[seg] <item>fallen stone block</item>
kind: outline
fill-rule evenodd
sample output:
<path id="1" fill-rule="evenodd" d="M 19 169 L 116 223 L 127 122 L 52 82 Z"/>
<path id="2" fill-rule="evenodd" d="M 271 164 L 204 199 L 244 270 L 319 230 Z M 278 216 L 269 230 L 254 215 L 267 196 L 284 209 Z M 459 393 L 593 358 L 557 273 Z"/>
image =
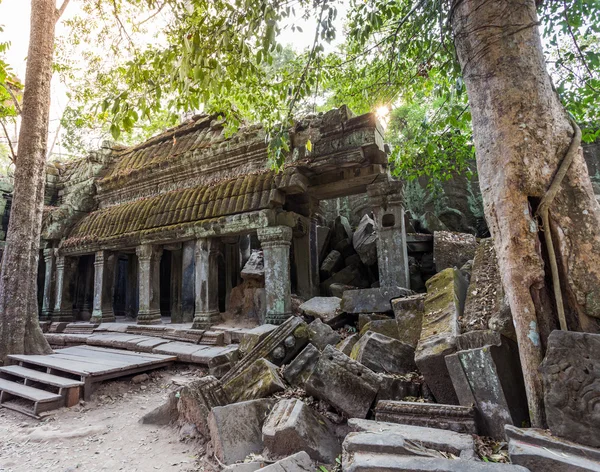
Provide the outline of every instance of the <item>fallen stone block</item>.
<path id="1" fill-rule="evenodd" d="M 147 353 L 152 353 L 154 348 L 164 344 L 168 343 L 169 341 L 159 338 L 153 338 L 145 340 L 139 341 L 135 346 L 130 349 L 132 350 Z"/>
<path id="2" fill-rule="evenodd" d="M 340 335 L 336 332 L 328 325 L 324 323 L 319 319 L 316 319 L 308 325 L 309 342 L 322 351 L 327 345 L 336 345 L 340 340 Z"/>
<path id="3" fill-rule="evenodd" d="M 332 227 L 331 238 L 331 243 L 334 247 L 336 245 L 341 241 L 347 239 L 352 240 L 353 234 L 351 226 L 348 220 L 345 216 L 338 215 L 335 220 Z"/>
<path id="4" fill-rule="evenodd" d="M 439 458 L 431 458 L 407 456 L 402 456 L 391 454 L 380 454 L 360 453 L 353 456 L 352 462 L 343 465 L 344 472 L 375 472 L 373 471 L 391 472 L 395 471 L 402 472 L 529 472 L 526 468 L 514 465 Z"/>
<path id="5" fill-rule="evenodd" d="M 258 250 L 254 249 L 249 258 L 241 272 L 242 279 L 246 280 L 253 279 L 261 281 L 264 281 L 264 255 L 262 250 Z"/>
<path id="6" fill-rule="evenodd" d="M 395 319 L 391 318 L 385 318 L 387 319 L 372 320 L 366 323 L 362 328 L 359 333 L 361 337 L 368 331 L 384 335 L 397 340 L 399 336 L 397 324 Z"/>
<path id="7" fill-rule="evenodd" d="M 381 400 L 394 400 L 399 401 L 404 400 L 408 397 L 421 397 L 422 393 L 421 384 L 405 379 L 401 377 L 389 374 L 379 374 L 381 381 L 381 386 L 376 399 L 377 402 Z"/>
<path id="8" fill-rule="evenodd" d="M 352 256 L 356 254 L 356 253 L 352 245 L 352 239 L 344 239 L 339 242 L 334 246 L 334 250 L 341 254 L 343 260 Z"/>
<path id="9" fill-rule="evenodd" d="M 228 398 L 233 402 L 238 402 L 268 397 L 277 392 L 285 390 L 286 386 L 279 374 L 277 366 L 264 359 L 258 359 L 235 377 L 223 384 L 223 388 Z"/>
<path id="10" fill-rule="evenodd" d="M 225 374 L 222 379 L 223 383 L 226 383 L 238 376 L 253 363 L 258 359 L 263 358 L 277 366 L 287 363 L 295 357 L 304 347 L 308 342 L 308 331 L 306 323 L 300 317 L 291 317 L 271 332 L 238 362 L 235 367 Z"/>
<path id="11" fill-rule="evenodd" d="M 412 346 L 416 347 L 420 338 L 424 308 L 424 304 L 425 294 L 420 294 L 407 297 L 394 299 L 391 302 L 398 329 L 398 339 L 403 342 Z"/>
<path id="12" fill-rule="evenodd" d="M 372 331 L 367 331 L 358 341 L 353 348 L 350 357 L 375 372 L 398 374 L 403 374 L 416 371 L 416 365 L 414 359 L 414 348 L 395 339 Z"/>
<path id="13" fill-rule="evenodd" d="M 438 272 L 442 271 L 449 268 L 460 268 L 468 261 L 474 259 L 478 244 L 475 236 L 471 234 L 450 232 L 448 231 L 434 231 L 434 259 L 436 268 Z"/>
<path id="14" fill-rule="evenodd" d="M 348 419 L 348 426 L 351 432 L 367 431 L 378 432 L 383 435 L 390 433 L 398 433 L 406 440 L 428 449 L 449 453 L 462 458 L 473 458 L 475 453 L 475 446 L 474 441 L 471 435 L 456 432 L 452 431 L 427 427 L 368 420 L 355 418 Z"/>
<path id="15" fill-rule="evenodd" d="M 530 428 L 523 429 L 508 425 L 505 432 L 509 442 L 509 455 L 513 463 L 529 468 L 532 472 L 551 471 L 561 472 L 574 471 L 600 471 L 600 449 L 593 448 L 552 436 L 548 431 Z"/>
<path id="16" fill-rule="evenodd" d="M 176 356 L 180 362 L 191 362 L 192 356 L 194 354 L 201 350 L 208 349 L 208 346 L 198 345 L 189 343 L 173 341 L 153 348 L 152 352 L 156 354 L 160 354 Z"/>
<path id="17" fill-rule="evenodd" d="M 327 420 L 298 399 L 287 399 L 279 401 L 271 411 L 263 426 L 263 441 L 270 454 L 277 457 L 286 456 L 304 450 L 314 460 L 326 463 L 334 463 L 336 458 L 341 452 L 340 444 L 328 424 Z"/>
<path id="18" fill-rule="evenodd" d="M 372 321 L 385 320 L 389 320 L 391 319 L 389 315 L 380 313 L 372 313 L 368 314 L 358 314 L 358 322 L 357 326 L 359 332 L 363 330 L 366 324 Z"/>
<path id="19" fill-rule="evenodd" d="M 291 385 L 298 387 L 303 387 L 309 377 L 312 373 L 320 357 L 321 353 L 316 347 L 309 343 L 304 349 L 290 364 L 285 367 L 283 374 L 286 381 Z"/>
<path id="20" fill-rule="evenodd" d="M 147 413 L 140 419 L 140 423 L 145 424 L 149 424 L 165 426 L 173 423 L 177 420 L 179 415 L 178 408 L 178 392 L 171 392 L 168 397 L 166 402 Z"/>
<path id="21" fill-rule="evenodd" d="M 222 472 L 254 472 L 260 469 L 265 467 L 265 462 L 254 461 L 252 462 L 245 462 L 237 463 L 226 466 L 222 468 Z"/>
<path id="22" fill-rule="evenodd" d="M 358 341 L 359 337 L 358 333 L 356 333 L 347 337 L 341 341 L 337 344 L 336 348 L 343 353 L 349 357 L 354 346 Z"/>
<path id="23" fill-rule="evenodd" d="M 180 389 L 179 394 L 179 402 L 177 403 L 178 417 L 181 422 L 194 424 L 197 430 L 207 439 L 210 435 L 207 420 L 209 414 L 212 408 L 224 405 L 228 403 L 228 399 L 219 381 L 214 377 L 210 375 L 194 381 Z"/>
<path id="24" fill-rule="evenodd" d="M 265 472 L 314 472 L 315 466 L 310 457 L 306 452 L 302 451 L 261 469 L 258 471 Z"/>
<path id="25" fill-rule="evenodd" d="M 374 400 L 379 389 L 380 378 L 373 372 L 331 346 L 327 346 L 324 350 L 311 375 L 304 386 L 308 394 L 326 401 L 341 411 L 349 417 L 365 418 Z"/>
<path id="26" fill-rule="evenodd" d="M 262 437 L 262 426 L 275 402 L 273 399 L 260 399 L 231 404 L 212 408 L 208 417 L 208 425 L 215 455 L 223 464 L 231 464 L 245 459 L 248 455 L 261 453 L 264 447 Z"/>
<path id="27" fill-rule="evenodd" d="M 509 346 L 513 342 L 496 332 L 497 339 L 495 344 L 474 349 L 462 350 L 446 357 L 446 365 L 451 376 L 454 388 L 460 404 L 464 406 L 475 405 L 479 413 L 478 420 L 481 434 L 500 440 L 504 440 L 504 425 L 520 425 L 529 420 L 528 408 L 517 346 Z M 485 333 L 483 330 L 475 333 Z"/>
<path id="28" fill-rule="evenodd" d="M 600 447 L 600 383 L 600 334 L 596 334 L 556 330 L 549 335 L 545 358 L 540 367 L 543 379 L 546 416 L 550 431 L 555 435 L 593 447 Z"/>
<path id="29" fill-rule="evenodd" d="M 352 432 L 347 435 L 343 443 L 343 465 L 347 467 L 352 461 L 355 453 L 363 453 L 386 454 L 431 457 L 444 457 L 440 452 L 406 440 L 403 435 L 397 432 L 387 432 L 383 433 L 372 431 L 365 431 L 363 432 Z"/>
<path id="30" fill-rule="evenodd" d="M 375 408 L 375 417 L 377 421 L 380 421 L 449 430 L 459 433 L 474 434 L 478 434 L 475 419 L 475 409 L 472 407 L 426 403 L 383 400 L 378 402 Z"/>
<path id="31" fill-rule="evenodd" d="M 416 363 L 428 386 L 439 403 L 457 404 L 458 400 L 445 361 L 445 356 L 456 353 L 456 338 L 459 333 L 459 319 L 463 312 L 467 287 L 467 283 L 460 271 L 449 267 L 427 281 L 428 292 L 424 302 L 424 311 L 421 334 L 415 353 Z"/>
<path id="32" fill-rule="evenodd" d="M 320 267 L 320 275 L 321 279 L 327 279 L 340 270 L 344 267 L 344 260 L 341 253 L 333 249 L 325 258 Z"/>
<path id="33" fill-rule="evenodd" d="M 278 327 L 270 324 L 265 324 L 256 327 L 249 330 L 245 330 L 241 336 L 239 349 L 241 357 L 245 356 L 248 353 L 253 349 L 264 339 L 273 331 Z"/>
<path id="34" fill-rule="evenodd" d="M 364 215 L 360 221 L 358 226 L 352 237 L 352 243 L 355 250 L 364 264 L 369 266 L 377 263 L 377 242 L 378 238 L 374 221 L 369 215 Z"/>
<path id="35" fill-rule="evenodd" d="M 383 287 L 376 288 L 346 291 L 343 295 L 341 305 L 342 311 L 349 313 L 383 313 L 392 312 L 391 300 L 396 298 L 408 296 L 415 294 L 409 289 L 398 287 Z"/>
<path id="36" fill-rule="evenodd" d="M 341 299 L 343 296 L 344 291 L 349 290 L 353 290 L 357 289 L 357 287 L 340 283 L 334 283 L 329 286 L 330 293 L 331 292 L 332 297 L 336 297 Z"/>
<path id="37" fill-rule="evenodd" d="M 342 269 L 326 280 L 322 282 L 321 287 L 323 291 L 329 295 L 333 295 L 330 289 L 333 284 L 340 285 L 347 285 L 355 287 L 358 289 L 370 287 L 370 283 L 365 277 L 359 266 L 355 265 L 351 265 Z"/>
<path id="38" fill-rule="evenodd" d="M 323 322 L 327 322 L 340 314 L 340 307 L 341 299 L 336 297 L 313 297 L 301 305 L 299 309 L 307 315 L 322 320 Z"/>
<path id="39" fill-rule="evenodd" d="M 326 226 L 317 225 L 316 229 L 317 233 L 317 247 L 319 258 L 319 264 L 323 261 L 326 255 L 326 251 L 329 246 L 330 238 L 331 234 L 331 230 Z"/>

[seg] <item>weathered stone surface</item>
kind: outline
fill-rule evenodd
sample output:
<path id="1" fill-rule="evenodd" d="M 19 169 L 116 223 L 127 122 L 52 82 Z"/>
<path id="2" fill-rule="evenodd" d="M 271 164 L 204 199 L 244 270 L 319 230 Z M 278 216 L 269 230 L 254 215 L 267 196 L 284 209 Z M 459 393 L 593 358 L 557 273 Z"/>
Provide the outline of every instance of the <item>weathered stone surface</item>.
<path id="1" fill-rule="evenodd" d="M 359 338 L 358 333 L 354 333 L 356 334 L 351 335 L 339 342 L 336 348 L 343 353 L 348 356 L 350 356 L 352 349 L 357 342 Z"/>
<path id="2" fill-rule="evenodd" d="M 373 313 L 369 314 L 359 314 L 358 317 L 358 325 L 357 325 L 359 332 L 363 330 L 366 324 L 372 321 L 377 320 L 389 320 L 391 319 L 389 315 L 380 313 Z"/>
<path id="3" fill-rule="evenodd" d="M 317 225 L 316 229 L 317 233 L 317 247 L 319 258 L 318 260 L 320 264 L 324 259 L 326 255 L 326 251 L 329 246 L 330 238 L 331 234 L 331 230 L 326 226 Z"/>
<path id="4" fill-rule="evenodd" d="M 333 247 L 335 251 L 339 252 L 344 260 L 356 254 L 356 253 L 352 245 L 352 239 L 345 239 L 340 241 Z"/>
<path id="5" fill-rule="evenodd" d="M 309 341 L 321 351 L 328 345 L 336 345 L 340 340 L 340 335 L 336 332 L 328 325 L 324 323 L 319 319 L 316 319 L 308 325 Z"/>
<path id="6" fill-rule="evenodd" d="M 306 323 L 297 317 L 291 317 L 275 329 L 265 338 L 257 344 L 255 348 L 245 355 L 241 361 L 222 378 L 223 383 L 227 383 L 239 375 L 254 362 L 259 359 L 263 358 L 276 365 L 282 365 L 295 357 L 304 347 L 308 342 L 308 332 Z"/>
<path id="7" fill-rule="evenodd" d="M 414 348 L 395 339 L 372 331 L 367 331 L 359 340 L 353 348 L 350 357 L 375 372 L 389 373 L 394 374 L 403 374 L 416 371 L 416 365 L 414 359 Z"/>
<path id="8" fill-rule="evenodd" d="M 175 422 L 177 420 L 179 415 L 178 410 L 178 400 L 176 392 L 171 392 L 168 397 L 166 402 L 144 415 L 139 421 L 143 424 L 149 424 L 165 426 Z"/>
<path id="9" fill-rule="evenodd" d="M 395 471 L 402 472 L 514 472 L 526 472 L 529 470 L 523 467 L 507 464 L 490 463 L 465 460 L 456 460 L 440 458 L 433 458 L 406 456 L 402 456 L 391 454 L 370 454 L 355 454 L 351 463 L 346 464 L 343 470 L 346 472 L 371 472 L 375 471 L 390 472 Z"/>
<path id="10" fill-rule="evenodd" d="M 600 449 L 587 447 L 580 444 L 564 440 L 551 435 L 546 431 L 532 428 L 522 429 L 512 426 L 506 426 L 506 435 L 509 441 L 509 453 L 512 462 L 529 468 L 532 472 L 551 471 L 563 472 L 572 471 L 600 471 Z"/>
<path id="11" fill-rule="evenodd" d="M 549 428 L 555 435 L 593 447 L 600 447 L 600 380 L 600 334 L 560 331 L 554 331 L 549 335 L 546 355 L 540 367 L 543 378 L 546 415 Z"/>
<path id="12" fill-rule="evenodd" d="M 251 329 L 246 331 L 242 334 L 239 349 L 241 357 L 245 356 L 248 353 L 258 345 L 260 341 L 264 339 L 273 331 L 278 327 L 270 324 L 264 324 Z"/>
<path id="13" fill-rule="evenodd" d="M 441 453 L 406 440 L 403 435 L 397 432 L 387 432 L 383 434 L 373 431 L 365 431 L 363 432 L 352 432 L 347 435 L 343 443 L 343 464 L 344 470 L 352 464 L 354 453 L 362 453 L 385 454 L 433 457 L 443 457 Z"/>
<path id="14" fill-rule="evenodd" d="M 253 251 L 241 272 L 241 277 L 246 280 L 247 279 L 254 279 L 264 281 L 264 255 L 262 250 L 257 250 L 253 250 Z"/>
<path id="15" fill-rule="evenodd" d="M 300 305 L 300 310 L 304 312 L 307 315 L 320 319 L 325 322 L 329 321 L 339 314 L 341 310 L 340 309 L 341 299 L 336 297 L 314 297 Z"/>
<path id="16" fill-rule="evenodd" d="M 265 319 L 265 304 L 260 295 L 264 293 L 264 281 L 254 278 L 247 278 L 240 284 L 232 288 L 229 298 L 229 303 L 227 307 L 227 312 L 223 315 L 225 319 L 229 319 L 237 317 L 244 319 L 254 319 L 259 321 Z"/>
<path id="17" fill-rule="evenodd" d="M 471 234 L 461 233 L 457 233 L 446 231 L 434 231 L 434 259 L 436 268 L 438 272 L 448 268 L 460 268 L 468 261 L 473 259 L 478 245 L 475 236 Z"/>
<path id="18" fill-rule="evenodd" d="M 450 430 L 458 433 L 477 434 L 477 428 L 475 422 L 475 409 L 471 407 L 415 402 L 409 402 L 384 400 L 378 402 L 375 411 L 376 420 L 381 421 L 427 427 Z"/>
<path id="19" fill-rule="evenodd" d="M 356 287 L 351 285 L 347 285 L 340 283 L 334 283 L 329 286 L 329 288 L 330 292 L 333 297 L 336 297 L 341 299 L 343 296 L 344 291 L 349 290 L 354 290 L 358 288 Z"/>
<path id="20" fill-rule="evenodd" d="M 244 462 L 232 464 L 222 468 L 222 472 L 254 472 L 264 467 L 265 466 L 264 462 L 254 461 L 252 462 Z"/>
<path id="21" fill-rule="evenodd" d="M 505 336 L 516 341 L 516 335 L 512 321 L 512 317 L 508 301 L 504 292 L 492 239 L 490 238 L 481 241 L 476 250 L 471 277 L 465 304 L 464 315 L 461 319 L 461 332 L 476 330 L 492 329 L 501 333 Z"/>
<path id="22" fill-rule="evenodd" d="M 283 374 L 284 377 L 287 382 L 294 386 L 303 387 L 306 381 L 312 373 L 321 355 L 320 351 L 313 345 L 309 343 L 304 349 L 290 364 L 285 367 Z"/>
<path id="23" fill-rule="evenodd" d="M 370 286 L 370 284 L 363 273 L 357 265 L 352 265 L 344 268 L 326 280 L 322 282 L 322 288 L 327 294 L 332 295 L 329 287 L 334 284 L 340 284 L 353 286 L 359 288 L 366 288 Z"/>
<path id="24" fill-rule="evenodd" d="M 416 347 L 418 343 L 421 333 L 425 294 L 419 294 L 407 297 L 394 299 L 391 302 L 398 328 L 398 339 L 403 342 L 412 346 Z"/>
<path id="25" fill-rule="evenodd" d="M 341 253 L 333 249 L 325 258 L 322 263 L 320 267 L 320 275 L 321 279 L 327 279 L 344 267 L 344 260 Z"/>
<path id="26" fill-rule="evenodd" d="M 302 451 L 272 464 L 259 470 L 262 472 L 314 472 L 315 466 L 307 453 Z"/>
<path id="27" fill-rule="evenodd" d="M 228 398 L 233 402 L 239 402 L 267 397 L 279 391 L 285 390 L 285 384 L 279 375 L 277 366 L 266 360 L 261 358 L 256 361 L 232 379 L 223 384 L 223 388 Z"/>
<path id="28" fill-rule="evenodd" d="M 375 223 L 369 215 L 364 215 L 361 220 L 356 230 L 353 235 L 352 240 L 353 246 L 359 256 L 361 261 L 366 265 L 374 265 L 377 261 L 377 233 L 375 229 Z"/>
<path id="29" fill-rule="evenodd" d="M 409 289 L 398 287 L 384 287 L 378 288 L 348 291 L 344 292 L 341 305 L 341 309 L 345 312 L 350 313 L 381 313 L 392 312 L 391 300 L 396 298 L 409 296 L 414 293 Z"/>
<path id="30" fill-rule="evenodd" d="M 419 426 L 415 426 L 354 418 L 352 418 L 348 420 L 348 428 L 353 432 L 366 431 L 378 432 L 382 434 L 397 433 L 401 435 L 407 440 L 418 445 L 426 448 L 449 453 L 462 457 L 473 457 L 475 447 L 473 439 L 471 435 L 461 433 L 457 433 L 453 431 Z"/>
<path id="31" fill-rule="evenodd" d="M 179 392 L 179 402 L 177 403 L 178 417 L 180 422 L 193 424 L 197 429 L 205 438 L 209 438 L 209 433 L 207 419 L 210 412 L 213 407 L 224 405 L 229 401 L 219 381 L 214 376 L 206 376 L 183 387 Z"/>
<path id="32" fill-rule="evenodd" d="M 445 356 L 454 353 L 456 349 L 456 337 L 459 333 L 459 319 L 463 312 L 467 286 L 466 281 L 458 269 L 448 268 L 437 274 L 427 281 L 428 292 L 424 302 L 424 313 L 421 333 L 415 356 L 416 363 L 426 382 L 438 402 L 450 404 L 457 404 L 458 400 L 445 362 Z"/>
<path id="33" fill-rule="evenodd" d="M 336 217 L 336 218 L 333 224 L 331 238 L 332 247 L 336 245 L 341 241 L 347 239 L 352 240 L 353 234 L 350 223 L 346 217 L 340 215 Z"/>
<path id="34" fill-rule="evenodd" d="M 496 345 L 488 345 L 474 349 L 462 350 L 446 357 L 446 363 L 460 404 L 464 406 L 475 405 L 479 413 L 478 417 L 481 434 L 502 440 L 504 436 L 504 425 L 520 425 L 529 420 L 528 410 L 524 385 L 519 359 L 517 346 L 510 346 L 513 341 L 503 337 L 503 342 L 499 341 Z M 484 331 L 477 331 L 476 333 L 484 333 Z"/>
<path id="35" fill-rule="evenodd" d="M 388 374 L 380 374 L 381 386 L 376 399 L 377 402 L 381 400 L 395 400 L 399 401 L 404 400 L 408 397 L 411 398 L 420 397 L 422 392 L 420 383 L 413 382 L 396 375 Z"/>
<path id="36" fill-rule="evenodd" d="M 262 428 L 264 445 L 268 450 L 270 455 L 279 456 L 286 456 L 304 450 L 314 460 L 326 463 L 334 463 L 341 450 L 340 444 L 324 417 L 312 410 L 299 399 L 285 399 L 279 401 L 272 410 Z"/>
<path id="37" fill-rule="evenodd" d="M 360 336 L 363 336 L 369 331 L 384 335 L 397 340 L 399 337 L 398 327 L 395 319 L 391 318 L 387 318 L 385 319 L 374 319 L 365 324 L 360 330 Z"/>
<path id="38" fill-rule="evenodd" d="M 259 399 L 212 408 L 208 417 L 208 424 L 215 455 L 223 464 L 231 464 L 237 461 L 244 460 L 249 454 L 262 452 L 263 448 L 262 431 L 262 426 L 269 412 L 275 403 L 274 399 Z"/>
<path id="39" fill-rule="evenodd" d="M 326 346 L 313 372 L 305 384 L 306 391 L 311 395 L 326 401 L 350 417 L 365 418 L 379 389 L 379 377 L 373 372 L 331 346 Z"/>

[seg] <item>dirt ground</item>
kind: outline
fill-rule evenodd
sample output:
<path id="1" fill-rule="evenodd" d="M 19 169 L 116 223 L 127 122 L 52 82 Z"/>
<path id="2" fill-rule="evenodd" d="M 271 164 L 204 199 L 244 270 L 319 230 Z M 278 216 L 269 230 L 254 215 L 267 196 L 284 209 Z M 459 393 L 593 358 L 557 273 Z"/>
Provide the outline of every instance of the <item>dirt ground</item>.
<path id="1" fill-rule="evenodd" d="M 79 406 L 55 410 L 42 422 L 0 407 L 0 472 L 58 471 L 62 472 L 83 471 L 88 472 L 105 471 L 150 472 L 156 470 L 177 472 L 206 470 L 202 459 L 205 450 L 198 439 L 182 437 L 179 430 L 172 427 L 139 424 L 140 417 L 165 401 L 167 394 L 181 383 L 185 383 L 201 376 L 205 373 L 193 367 L 181 366 L 152 372 L 144 383 L 135 384 L 130 378 L 106 382 L 100 385 L 89 402 L 81 402 Z"/>

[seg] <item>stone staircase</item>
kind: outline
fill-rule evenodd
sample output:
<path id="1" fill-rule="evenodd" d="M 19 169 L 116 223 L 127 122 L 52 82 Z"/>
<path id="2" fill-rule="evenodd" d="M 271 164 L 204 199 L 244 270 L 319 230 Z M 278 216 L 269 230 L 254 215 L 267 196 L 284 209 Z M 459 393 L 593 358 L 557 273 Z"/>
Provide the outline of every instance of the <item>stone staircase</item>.
<path id="1" fill-rule="evenodd" d="M 79 401 L 81 389 L 85 383 L 81 381 L 17 365 L 0 366 L 0 406 L 37 418 L 44 412 L 65 406 L 70 407 L 76 405 Z"/>

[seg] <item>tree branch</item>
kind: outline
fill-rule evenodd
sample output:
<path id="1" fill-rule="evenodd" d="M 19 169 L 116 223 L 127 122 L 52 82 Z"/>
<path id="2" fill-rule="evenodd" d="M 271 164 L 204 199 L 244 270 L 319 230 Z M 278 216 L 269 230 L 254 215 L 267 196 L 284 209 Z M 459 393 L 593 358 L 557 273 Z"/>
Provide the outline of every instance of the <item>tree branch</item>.
<path id="1" fill-rule="evenodd" d="M 13 147 L 12 142 L 8 134 L 8 132 L 5 126 L 4 121 L 0 120 L 0 123 L 2 127 L 9 146 L 12 157 L 10 157 L 11 161 L 14 163 L 16 162 L 17 156 L 15 152 Z"/>
<path id="2" fill-rule="evenodd" d="M 70 1 L 71 0 L 63 0 L 63 2 L 61 6 L 57 9 L 56 21 L 58 21 L 64 12 L 68 5 Z"/>

